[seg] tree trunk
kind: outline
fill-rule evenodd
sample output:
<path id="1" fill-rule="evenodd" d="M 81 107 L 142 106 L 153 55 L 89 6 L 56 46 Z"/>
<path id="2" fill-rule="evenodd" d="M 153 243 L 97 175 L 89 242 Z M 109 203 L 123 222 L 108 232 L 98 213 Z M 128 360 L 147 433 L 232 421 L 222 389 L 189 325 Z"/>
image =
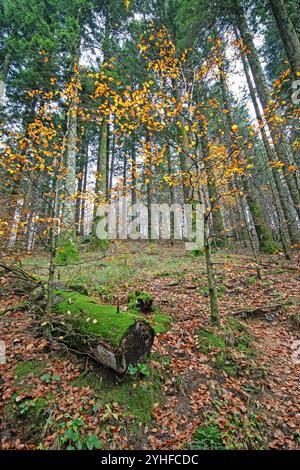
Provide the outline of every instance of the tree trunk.
<path id="1" fill-rule="evenodd" d="M 148 161 L 146 164 L 146 173 L 145 171 L 146 177 L 146 189 L 147 199 L 148 221 L 148 240 L 149 242 L 152 238 L 151 227 L 152 229 L 152 215 L 151 211 L 152 199 L 152 194 L 153 190 L 152 185 L 152 162 L 151 147 L 150 140 L 148 135 L 147 133 L 146 142 L 147 148 L 149 152 L 147 157 Z"/>
<path id="2" fill-rule="evenodd" d="M 289 191 L 299 218 L 300 218 L 300 198 L 298 189 L 293 176 L 288 169 L 291 163 L 284 141 L 282 128 L 276 127 L 268 121 L 268 114 L 267 109 L 269 105 L 270 97 L 268 87 L 255 45 L 252 37 L 249 31 L 247 23 L 243 9 L 239 0 L 236 0 L 235 5 L 235 11 L 238 29 L 244 44 L 249 52 L 248 55 L 248 59 L 256 87 L 268 125 L 278 160 L 283 162 L 285 166 L 285 171 L 284 171 Z"/>
<path id="3" fill-rule="evenodd" d="M 259 201 L 255 194 L 254 188 L 249 182 L 246 176 L 242 176 L 241 179 L 245 191 L 245 195 L 251 214 L 254 224 L 258 240 L 260 251 L 266 253 L 273 253 L 276 249 L 276 245 L 273 239 L 272 234 L 268 227 Z M 228 87 L 227 84 L 224 71 L 222 65 L 220 65 L 219 70 L 220 82 L 224 107 L 227 111 L 226 116 L 227 132 L 233 148 L 238 148 L 238 145 L 231 130 L 234 124 L 233 120 Z M 222 62 L 223 64 L 224 59 L 222 56 Z"/>
<path id="4" fill-rule="evenodd" d="M 210 305 L 211 319 L 212 323 L 219 326 L 220 324 L 220 320 L 218 304 L 216 286 L 214 271 L 213 265 L 211 257 L 211 251 L 209 239 L 208 226 L 208 217 L 207 213 L 204 217 L 204 243 L 205 255 L 206 263 L 207 277 L 209 292 Z"/>
<path id="5" fill-rule="evenodd" d="M 168 174 L 171 178 L 173 175 L 173 170 L 171 154 L 170 146 L 168 146 L 167 151 L 167 156 Z M 170 215 L 171 219 L 170 222 L 171 228 L 171 243 L 173 246 L 175 239 L 174 241 L 175 225 L 174 227 L 175 221 L 174 213 L 172 210 Z M 175 194 L 174 185 L 170 183 L 169 187 L 170 201 L 170 205 L 172 206 L 175 202 Z"/>
<path id="6" fill-rule="evenodd" d="M 210 153 L 206 135 L 203 127 L 200 122 L 200 135 L 201 149 L 203 161 L 205 166 L 205 170 L 207 175 L 207 184 L 210 203 L 212 216 L 213 226 L 213 235 L 215 239 L 215 245 L 221 247 L 227 244 L 226 240 L 223 235 L 224 227 L 221 210 L 218 204 L 218 196 L 216 186 L 215 179 L 211 165 L 211 163 L 208 159 Z"/>
<path id="7" fill-rule="evenodd" d="M 0 75 L 0 107 L 3 106 L 4 102 L 5 94 L 5 84 L 8 73 L 9 68 L 10 56 L 7 52 L 4 59 L 4 61 L 1 74 Z"/>
<path id="8" fill-rule="evenodd" d="M 77 98 L 76 94 L 68 110 L 67 129 L 67 144 L 65 164 L 67 172 L 65 180 L 65 199 L 63 211 L 63 221 L 64 227 L 62 228 L 68 232 L 75 232 L 76 208 L 76 151 L 77 129 Z"/>
<path id="9" fill-rule="evenodd" d="M 299 239 L 296 226 L 294 221 L 295 217 L 291 206 L 287 196 L 288 192 L 288 188 L 284 187 L 285 183 L 280 177 L 280 175 L 277 169 L 273 167 L 271 167 L 272 176 L 274 180 L 275 185 L 286 224 L 289 236 L 292 244 L 296 244 Z M 274 149 L 271 145 L 267 136 L 266 130 L 264 126 L 263 117 L 260 110 L 256 95 L 256 93 L 250 74 L 247 60 L 241 50 L 241 56 L 244 70 L 249 90 L 250 95 L 253 105 L 260 130 L 268 161 L 271 163 L 278 160 Z M 236 31 L 236 35 L 238 39 L 238 35 Z M 284 236 L 281 232 L 281 237 Z M 280 232 L 282 231 L 280 227 Z"/>
<path id="10" fill-rule="evenodd" d="M 286 53 L 293 73 L 295 78 L 299 78 L 297 71 L 300 75 L 300 42 L 293 24 L 289 17 L 283 0 L 268 0 L 277 25 L 283 44 Z"/>
<path id="11" fill-rule="evenodd" d="M 133 135 L 131 154 L 131 203 L 132 205 L 136 204 L 137 200 L 136 189 L 137 180 L 136 176 L 137 168 L 136 156 L 135 139 Z"/>

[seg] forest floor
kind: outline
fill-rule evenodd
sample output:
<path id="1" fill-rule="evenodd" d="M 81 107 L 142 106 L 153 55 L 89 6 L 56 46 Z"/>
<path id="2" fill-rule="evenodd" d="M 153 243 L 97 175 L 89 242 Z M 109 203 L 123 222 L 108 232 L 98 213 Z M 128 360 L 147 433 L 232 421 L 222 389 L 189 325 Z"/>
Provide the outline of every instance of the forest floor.
<path id="1" fill-rule="evenodd" d="M 192 257 L 181 244 L 174 247 L 161 243 L 137 243 L 115 245 L 108 257 L 98 260 L 97 254 L 86 251 L 81 255 L 86 262 L 77 266 L 62 268 L 60 274 L 62 280 L 67 280 L 85 285 L 92 295 L 104 303 L 120 304 L 121 309 L 126 307 L 128 293 L 141 288 L 152 294 L 158 307 L 172 319 L 168 332 L 156 336 L 152 354 L 145 367 L 123 377 L 101 369 L 92 360 L 59 349 L 58 345 L 47 342 L 39 333 L 36 320 L 25 311 L 18 310 L 0 315 L 1 340 L 6 343 L 7 363 L 1 366 L 0 439 L 2 449 L 96 448 L 117 449 L 254 449 L 295 449 L 300 447 L 300 328 L 293 319 L 299 314 L 299 259 L 296 254 L 287 262 L 281 255 L 261 256 L 262 280 L 256 280 L 252 257 L 244 250 L 224 250 L 214 253 L 222 329 L 218 330 L 210 326 L 209 303 L 203 257 Z M 0 311 L 22 302 L 22 296 L 8 290 L 7 279 L 0 280 Z M 46 275 L 47 261 L 42 254 L 38 257 L 27 257 L 22 261 L 24 268 L 42 277 Z M 235 312 L 250 307 L 264 307 L 255 314 L 237 321 L 231 319 Z"/>

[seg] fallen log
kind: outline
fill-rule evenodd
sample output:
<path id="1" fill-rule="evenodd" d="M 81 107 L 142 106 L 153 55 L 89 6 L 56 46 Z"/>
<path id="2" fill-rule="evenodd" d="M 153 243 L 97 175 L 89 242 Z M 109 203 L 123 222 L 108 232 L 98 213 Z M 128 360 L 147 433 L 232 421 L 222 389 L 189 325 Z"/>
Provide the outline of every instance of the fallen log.
<path id="1" fill-rule="evenodd" d="M 264 317 L 268 318 L 271 315 L 273 315 L 281 311 L 284 306 L 283 304 L 274 304 L 272 305 L 265 306 L 247 307 L 233 312 L 233 316 L 236 317 L 243 319 L 249 318 L 260 317 L 258 318 Z"/>
<path id="2" fill-rule="evenodd" d="M 263 318 L 269 321 L 273 321 L 277 318 L 277 314 L 281 312 L 286 308 L 294 304 L 297 305 L 300 301 L 299 297 L 295 296 L 297 297 L 292 297 L 282 302 L 274 304 L 256 306 L 252 307 L 246 307 L 242 309 L 237 310 L 233 312 L 233 316 L 243 319 L 252 318 Z"/>
<path id="3" fill-rule="evenodd" d="M 53 313 L 47 318 L 43 318 L 42 325 L 49 329 L 50 334 L 57 337 L 67 345 L 79 351 L 88 353 L 101 364 L 121 374 L 125 372 L 130 364 L 142 362 L 145 357 L 149 355 L 153 344 L 155 333 L 150 324 L 139 315 L 131 312 L 124 312 L 111 305 L 101 305 L 89 297 L 76 292 L 64 291 L 55 291 Z"/>

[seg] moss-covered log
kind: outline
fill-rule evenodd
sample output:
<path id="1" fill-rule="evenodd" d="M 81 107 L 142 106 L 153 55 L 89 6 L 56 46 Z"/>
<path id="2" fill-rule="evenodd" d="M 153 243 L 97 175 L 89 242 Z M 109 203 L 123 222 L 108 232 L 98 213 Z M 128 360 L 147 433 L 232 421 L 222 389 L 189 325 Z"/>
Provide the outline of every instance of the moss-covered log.
<path id="1" fill-rule="evenodd" d="M 128 365 L 140 362 L 150 353 L 155 333 L 151 325 L 140 316 L 131 312 L 124 312 L 112 305 L 101 305 L 89 297 L 76 292 L 62 291 L 55 291 L 53 314 L 50 323 L 64 342 L 77 350 L 88 352 L 101 364 L 114 370 L 119 373 L 124 373 L 127 369 Z"/>

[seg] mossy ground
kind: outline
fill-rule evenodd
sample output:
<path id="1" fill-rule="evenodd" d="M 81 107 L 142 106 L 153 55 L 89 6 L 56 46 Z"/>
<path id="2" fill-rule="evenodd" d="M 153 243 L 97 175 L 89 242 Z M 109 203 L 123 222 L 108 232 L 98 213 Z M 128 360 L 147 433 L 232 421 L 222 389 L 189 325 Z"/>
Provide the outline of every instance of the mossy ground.
<path id="1" fill-rule="evenodd" d="M 32 374 L 37 377 L 45 368 L 47 364 L 43 361 L 21 361 L 16 365 L 15 370 L 15 383 L 17 384 L 19 383 L 30 374 Z"/>
<path id="2" fill-rule="evenodd" d="M 203 329 L 198 332 L 198 346 L 201 351 L 209 355 L 212 353 L 212 365 L 218 370 L 222 370 L 228 374 L 235 376 L 239 374 L 241 367 L 240 363 L 235 353 L 240 353 L 243 358 L 250 361 L 257 354 L 250 336 L 245 326 L 240 322 L 233 318 L 228 318 L 226 323 L 222 328 L 207 329 Z"/>
<path id="3" fill-rule="evenodd" d="M 90 372 L 83 372 L 74 383 L 74 385 L 84 387 L 88 386 L 93 389 L 101 404 L 113 403 L 117 403 L 123 407 L 124 412 L 127 416 L 132 415 L 133 419 L 132 427 L 140 423 L 145 424 L 149 424 L 152 419 L 152 411 L 154 403 L 161 402 L 161 386 L 160 379 L 157 373 L 153 372 L 149 378 L 142 380 L 138 377 L 132 377 L 126 376 L 122 382 L 117 384 L 112 381 L 101 381 L 96 373 Z"/>
<path id="4" fill-rule="evenodd" d="M 20 428 L 27 440 L 35 439 L 39 439 L 46 419 L 51 410 L 50 402 L 54 397 L 53 392 L 48 392 L 44 397 L 32 398 L 31 394 L 35 386 L 33 378 L 39 378 L 43 377 L 43 373 L 48 364 L 44 361 L 20 361 L 15 367 L 14 371 L 15 377 L 15 384 L 18 389 L 7 402 L 5 408 L 5 420 L 9 423 L 13 423 Z M 20 399 L 20 395 L 24 395 L 24 398 Z"/>
<path id="5" fill-rule="evenodd" d="M 129 292 L 138 289 L 144 289 L 152 292 L 156 303 L 169 313 L 175 325 L 171 335 L 156 338 L 156 351 L 152 358 L 152 365 L 156 366 L 158 352 L 165 357 L 160 359 L 168 364 L 163 372 L 158 368 L 163 386 L 150 384 L 154 379 L 128 375 L 123 382 L 109 380 L 104 373 L 103 380 L 97 373 L 89 372 L 87 381 L 83 374 L 77 384 L 65 381 L 66 389 L 59 388 L 58 405 L 66 404 L 64 422 L 75 414 L 68 399 L 78 400 L 78 395 L 91 399 L 85 388 L 88 384 L 96 392 L 99 403 L 113 410 L 113 403 L 124 403 L 126 418 L 115 418 L 111 424 L 117 429 L 122 428 L 124 436 L 134 436 L 118 445 L 114 432 L 109 431 L 111 440 L 103 444 L 103 448 L 109 449 L 111 445 L 138 448 L 142 440 L 136 436 L 144 434 L 143 444 L 146 449 L 151 437 L 153 448 L 178 448 L 178 444 L 183 448 L 187 443 L 177 437 L 180 430 L 184 436 L 193 419 L 199 420 L 201 430 L 197 437 L 197 446 L 213 448 L 218 444 L 218 435 L 214 426 L 219 426 L 225 448 L 258 448 L 263 445 L 259 442 L 259 417 L 251 417 L 249 411 L 252 405 L 256 414 L 265 415 L 265 403 L 264 387 L 266 375 L 260 380 L 258 375 L 265 366 L 274 396 L 274 408 L 267 410 L 266 415 L 269 420 L 263 432 L 269 443 L 274 447 L 290 446 L 293 439 L 299 443 L 299 435 L 295 435 L 293 418 L 286 413 L 285 384 L 289 382 L 291 400 L 296 408 L 298 385 L 297 378 L 290 373 L 290 357 L 285 338 L 296 333 L 289 314 L 287 323 L 267 323 L 263 320 L 240 322 L 225 320 L 234 310 L 245 305 L 251 305 L 262 299 L 269 303 L 285 300 L 287 296 L 298 296 L 299 282 L 295 277 L 295 271 L 286 271 L 284 259 L 277 255 L 271 258 L 259 255 L 263 266 L 263 282 L 256 279 L 252 255 L 242 249 L 220 250 L 215 252 L 216 278 L 220 293 L 219 300 L 223 328 L 218 329 L 210 326 L 208 298 L 203 294 L 207 284 L 203 257 L 194 258 L 177 244 L 173 247 L 152 243 L 148 246 L 142 243 L 136 244 L 125 244 L 99 261 L 83 244 L 80 256 L 85 262 L 71 268 L 65 265 L 59 268 L 60 282 L 71 285 L 84 284 L 100 303 L 115 303 L 126 304 Z M 184 350 L 185 339 L 190 344 L 190 339 L 182 334 L 189 325 L 193 325 L 193 334 L 203 327 L 199 334 L 206 343 L 206 359 L 199 361 L 199 350 L 193 340 L 194 347 Z M 45 280 L 48 272 L 48 263 L 45 256 L 25 258 L 23 266 L 34 274 Z M 99 430 L 109 429 L 109 421 L 102 422 L 98 410 L 91 405 L 88 412 L 91 420 L 100 419 Z M 166 419 L 169 415 L 179 426 L 176 432 L 167 432 Z M 161 324 L 158 311 L 146 317 L 158 330 Z M 282 446 L 273 441 L 273 433 L 279 431 L 287 436 Z M 72 355 L 71 362 L 80 363 L 79 368 L 90 370 L 90 363 Z M 187 367 L 180 369 L 183 360 L 188 366 L 192 360 L 193 364 L 199 363 L 193 372 Z M 26 389 L 26 377 L 21 380 L 18 393 Z M 51 401 L 40 416 L 45 423 Z M 18 354 L 24 354 L 25 348 L 20 349 L 17 342 L 13 349 Z M 191 405 L 194 394 L 200 404 L 194 409 Z M 206 420 L 206 414 L 215 410 L 214 420 Z M 51 357 L 51 364 L 59 359 L 56 349 Z M 260 369 L 249 373 L 249 362 Z M 180 423 L 183 415 L 189 418 L 186 426 Z M 209 396 L 203 393 L 203 383 L 208 388 Z M 161 400 L 163 405 L 157 408 L 152 406 Z M 260 355 L 257 361 L 254 344 Z M 292 307 L 288 313 L 295 313 L 297 309 Z M 188 440 L 193 441 L 194 428 Z M 245 341 L 244 333 L 250 337 L 250 341 Z M 51 448 L 52 443 L 46 442 L 45 447 Z M 150 420 L 154 408 L 155 419 Z M 26 414 L 20 418 L 25 424 Z M 274 259 L 279 269 L 274 270 Z M 34 354 L 29 348 L 31 361 Z M 223 399 L 222 409 L 217 408 Z M 287 426 L 287 421 L 292 422 L 291 428 Z M 247 325 L 247 330 L 243 331 L 243 324 Z M 280 355 L 283 364 L 277 362 Z M 29 336 L 28 345 L 33 342 Z M 32 440 L 33 444 L 42 440 Z M 9 370 L 5 373 L 9 379 Z"/>

